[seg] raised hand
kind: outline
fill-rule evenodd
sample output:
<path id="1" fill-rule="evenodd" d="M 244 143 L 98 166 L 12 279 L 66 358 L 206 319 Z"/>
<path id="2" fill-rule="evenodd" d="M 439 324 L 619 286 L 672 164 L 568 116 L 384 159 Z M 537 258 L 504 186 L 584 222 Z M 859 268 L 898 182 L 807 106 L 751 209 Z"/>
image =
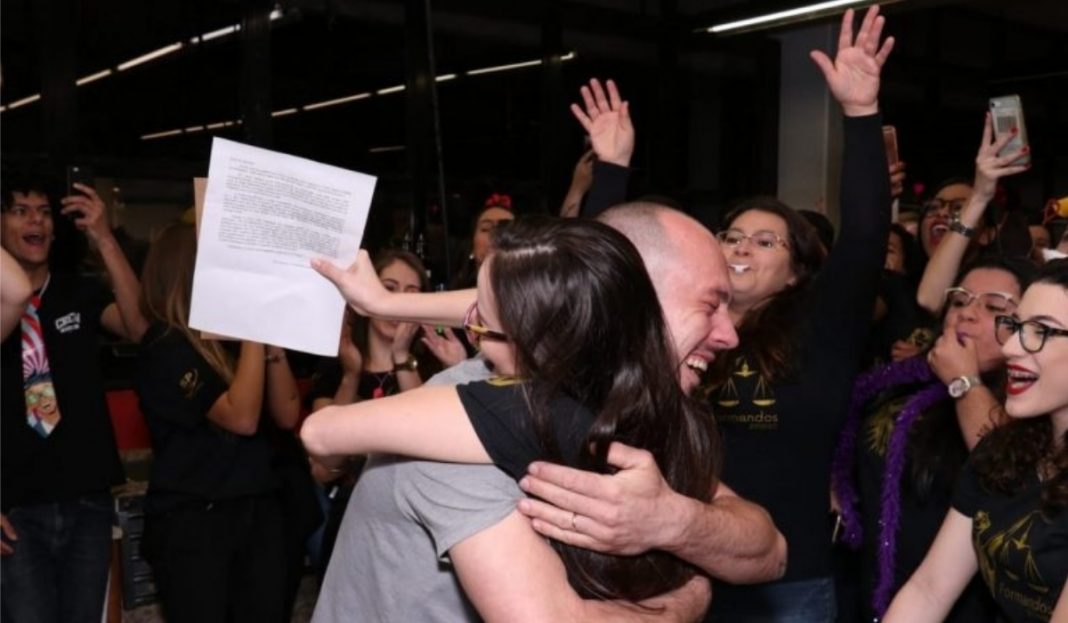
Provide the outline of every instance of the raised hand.
<path id="1" fill-rule="evenodd" d="M 854 40 L 853 31 L 854 11 L 850 9 L 843 15 L 836 57 L 833 62 L 823 51 L 814 50 L 809 55 L 822 71 L 832 93 L 842 106 L 846 116 L 862 116 L 877 113 L 881 70 L 894 45 L 894 37 L 888 37 L 879 45 L 885 18 L 879 15 L 879 5 L 871 5 Z"/>
<path id="2" fill-rule="evenodd" d="M 467 352 L 463 344 L 457 337 L 454 331 L 450 328 L 445 328 L 443 335 L 439 335 L 432 326 L 422 325 L 424 335 L 421 339 L 422 342 L 446 368 L 454 366 L 467 358 Z"/>
<path id="3" fill-rule="evenodd" d="M 1025 145 L 1019 150 L 1001 156 L 997 155 L 1015 136 L 1018 130 L 1014 128 L 1012 132 L 1004 134 L 995 141 L 993 137 L 993 123 L 991 114 L 988 112 L 985 117 L 983 134 L 981 144 L 976 159 L 975 181 L 973 186 L 975 194 L 988 200 L 993 197 L 996 191 L 997 180 L 1003 177 L 1020 173 L 1029 169 L 1030 164 L 1011 164 L 1025 155 L 1029 151 L 1029 147 Z"/>
<path id="4" fill-rule="evenodd" d="M 95 242 L 112 235 L 107 219 L 106 206 L 104 202 L 92 187 L 79 183 L 73 185 L 80 193 L 71 195 L 61 199 L 62 208 L 60 213 L 65 215 L 74 214 L 74 225 Z"/>
<path id="5" fill-rule="evenodd" d="M 402 322 L 397 324 L 392 344 L 392 354 L 394 362 L 400 362 L 407 359 L 410 354 L 411 345 L 420 327 L 417 323 Z"/>
<path id="6" fill-rule="evenodd" d="M 354 342 L 352 335 L 352 330 L 351 315 L 355 312 L 347 312 L 343 322 L 339 344 L 339 360 L 342 366 L 344 373 L 351 374 L 354 378 L 358 379 L 362 371 L 363 360 L 361 352 Z"/>
<path id="7" fill-rule="evenodd" d="M 311 261 L 312 267 L 336 286 L 348 304 L 356 311 L 363 315 L 374 315 L 377 305 L 392 294 L 381 283 L 368 253 L 364 250 L 360 250 L 354 262 L 346 269 L 339 268 L 326 259 L 316 258 Z"/>
<path id="8" fill-rule="evenodd" d="M 599 81 L 595 78 L 590 80 L 589 86 L 582 86 L 580 90 L 585 106 L 585 111 L 577 104 L 571 104 L 571 111 L 589 135 L 594 152 L 601 161 L 628 167 L 634 148 L 634 130 L 629 113 L 629 103 L 621 100 L 620 95 L 614 81 L 606 80 L 607 96 Z"/>

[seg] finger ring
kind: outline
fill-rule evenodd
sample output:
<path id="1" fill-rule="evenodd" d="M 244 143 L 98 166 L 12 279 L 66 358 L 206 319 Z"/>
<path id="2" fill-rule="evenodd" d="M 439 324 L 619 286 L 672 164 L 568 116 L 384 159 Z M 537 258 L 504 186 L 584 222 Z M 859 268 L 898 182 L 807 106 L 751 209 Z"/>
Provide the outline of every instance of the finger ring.
<path id="1" fill-rule="evenodd" d="M 577 515 L 575 512 L 572 512 L 571 523 L 571 528 L 573 531 L 577 531 L 577 527 L 576 523 Z"/>

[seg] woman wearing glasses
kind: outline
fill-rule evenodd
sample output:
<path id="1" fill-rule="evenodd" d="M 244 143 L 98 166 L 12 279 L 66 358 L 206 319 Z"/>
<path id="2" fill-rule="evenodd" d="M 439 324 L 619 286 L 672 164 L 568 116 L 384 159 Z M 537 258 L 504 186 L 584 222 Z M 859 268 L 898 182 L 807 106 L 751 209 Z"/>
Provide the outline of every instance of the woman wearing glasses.
<path id="1" fill-rule="evenodd" d="M 1013 421 L 990 432 L 974 450 L 959 479 L 952 506 L 927 556 L 893 601 L 884 621 L 942 621 L 965 585 L 978 573 L 1007 621 L 1062 621 L 1068 619 L 1068 591 L 1064 591 L 1068 570 L 1068 382 L 1068 260 L 1057 260 L 1044 266 L 1014 313 L 997 316 L 995 330 L 1009 369 L 1005 410 Z"/>
<path id="2" fill-rule="evenodd" d="M 930 259 L 917 292 L 917 302 L 935 317 L 940 313 L 945 301 L 942 295 L 957 274 L 966 257 L 975 258 L 979 246 L 991 244 L 984 217 L 989 204 L 994 198 L 999 179 L 1028 170 L 1030 165 L 1013 164 L 1026 154 L 1026 145 L 1016 152 L 1001 154 L 1003 149 L 1016 134 L 1008 132 L 995 140 L 993 133 L 992 119 L 988 112 L 985 120 L 982 138 L 976 159 L 976 166 L 973 190 L 969 195 L 958 191 L 963 184 L 954 184 L 951 188 L 958 189 L 950 201 L 942 201 L 935 197 L 936 207 L 947 206 L 949 211 L 938 210 L 934 213 L 940 216 L 929 225 L 937 236 L 920 234 L 924 248 Z M 925 215 L 924 227 L 929 226 Z"/>
<path id="3" fill-rule="evenodd" d="M 814 230 L 797 211 L 770 197 L 748 200 L 729 214 L 719 236 L 728 266 L 733 295 L 728 309 L 737 328 L 740 348 L 718 357 L 710 366 L 703 394 L 722 431 L 727 451 L 723 478 L 741 496 L 766 508 L 789 545 L 789 561 L 782 580 L 758 586 L 717 585 L 711 613 L 712 621 L 835 621 L 836 603 L 831 561 L 831 528 L 827 521 L 831 461 L 854 377 L 866 343 L 889 232 L 890 190 L 878 103 L 879 75 L 894 42 L 880 37 L 884 19 L 870 9 L 851 47 L 852 13 L 844 16 L 837 61 L 863 59 L 862 80 L 848 89 L 829 72 L 829 58 L 813 53 L 844 113 L 839 237 L 826 259 Z"/>
<path id="4" fill-rule="evenodd" d="M 476 302 L 466 311 L 464 326 L 498 376 L 489 381 L 458 386 L 426 386 L 388 398 L 318 411 L 306 420 L 301 435 L 310 453 L 324 457 L 367 452 L 386 452 L 450 462 L 491 463 L 480 438 L 490 439 L 497 450 L 491 460 L 518 480 L 529 463 L 540 458 L 605 472 L 608 443 L 616 440 L 651 451 L 673 490 L 706 501 L 713 489 L 718 455 L 715 430 L 705 413 L 684 395 L 675 376 L 676 364 L 655 293 L 638 253 L 627 239 L 606 225 L 592 221 L 534 218 L 494 231 L 494 249 L 479 270 Z M 663 552 L 619 557 L 554 543 L 565 565 L 550 572 L 564 571 L 580 597 L 640 601 L 686 585 L 695 574 L 692 567 Z M 474 580 L 465 566 L 455 569 L 468 595 L 487 598 L 488 583 Z M 420 522 L 424 513 L 398 513 L 396 521 Z M 515 513 L 511 500 L 501 518 Z M 464 540 L 442 549 L 466 546 Z M 423 621 L 430 615 L 412 612 Z M 539 537 L 532 546 L 545 546 Z"/>
<path id="5" fill-rule="evenodd" d="M 842 541 L 861 552 L 861 612 L 855 613 L 858 620 L 871 620 L 884 613 L 891 597 L 922 561 L 950 505 L 954 484 L 972 446 L 1001 420 L 1000 400 L 1004 394 L 1004 357 L 994 335 L 994 317 L 1014 311 L 1034 269 L 1029 264 L 989 260 L 972 266 L 957 285 L 947 290 L 943 332 L 928 355 L 880 367 L 858 378 L 834 466 L 833 483 L 843 522 Z M 946 620 L 976 623 L 993 620 L 994 608 L 977 583 L 966 591 Z"/>

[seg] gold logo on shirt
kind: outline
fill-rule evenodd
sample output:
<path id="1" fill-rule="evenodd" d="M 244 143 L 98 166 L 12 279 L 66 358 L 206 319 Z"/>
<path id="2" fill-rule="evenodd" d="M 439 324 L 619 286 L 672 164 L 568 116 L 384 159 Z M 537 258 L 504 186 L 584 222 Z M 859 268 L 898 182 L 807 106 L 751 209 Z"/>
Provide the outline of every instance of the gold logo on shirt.
<path id="1" fill-rule="evenodd" d="M 186 399 L 191 399 L 196 393 L 199 388 L 199 370 L 193 369 L 184 373 L 179 382 L 179 385 L 185 395 Z"/>

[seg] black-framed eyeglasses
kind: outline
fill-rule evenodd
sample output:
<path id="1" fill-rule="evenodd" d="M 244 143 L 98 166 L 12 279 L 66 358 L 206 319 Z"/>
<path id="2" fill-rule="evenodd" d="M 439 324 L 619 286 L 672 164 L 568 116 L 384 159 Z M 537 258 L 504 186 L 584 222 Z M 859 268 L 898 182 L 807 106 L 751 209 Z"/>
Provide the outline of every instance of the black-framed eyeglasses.
<path id="1" fill-rule="evenodd" d="M 1052 327 L 1035 320 L 1021 321 L 1010 316 L 1000 315 L 995 318 L 995 337 L 999 344 L 1004 345 L 1013 335 L 1018 333 L 1021 346 L 1026 352 L 1034 354 L 1042 350 L 1048 338 L 1052 336 L 1068 337 L 1068 330 Z"/>
<path id="2" fill-rule="evenodd" d="M 729 229 L 716 234 L 717 239 L 727 247 L 736 247 L 746 240 L 760 249 L 771 250 L 778 246 L 785 248 L 789 247 L 788 243 L 784 238 L 773 232 L 765 230 L 759 231 L 751 235 L 748 235 L 741 231 L 736 229 Z"/>
<path id="3" fill-rule="evenodd" d="M 1016 308 L 1018 303 L 1013 295 L 1005 292 L 994 292 L 974 293 L 962 287 L 952 287 L 945 290 L 945 298 L 948 308 L 966 308 L 977 300 L 985 310 L 993 314 L 1012 313 Z"/>
<path id="4" fill-rule="evenodd" d="M 463 327 L 467 334 L 468 339 L 471 344 L 476 344 L 482 339 L 488 339 L 505 342 L 509 341 L 509 337 L 502 332 L 491 329 L 474 321 L 481 318 L 478 311 L 476 300 L 468 309 L 465 315 L 463 323 Z"/>

